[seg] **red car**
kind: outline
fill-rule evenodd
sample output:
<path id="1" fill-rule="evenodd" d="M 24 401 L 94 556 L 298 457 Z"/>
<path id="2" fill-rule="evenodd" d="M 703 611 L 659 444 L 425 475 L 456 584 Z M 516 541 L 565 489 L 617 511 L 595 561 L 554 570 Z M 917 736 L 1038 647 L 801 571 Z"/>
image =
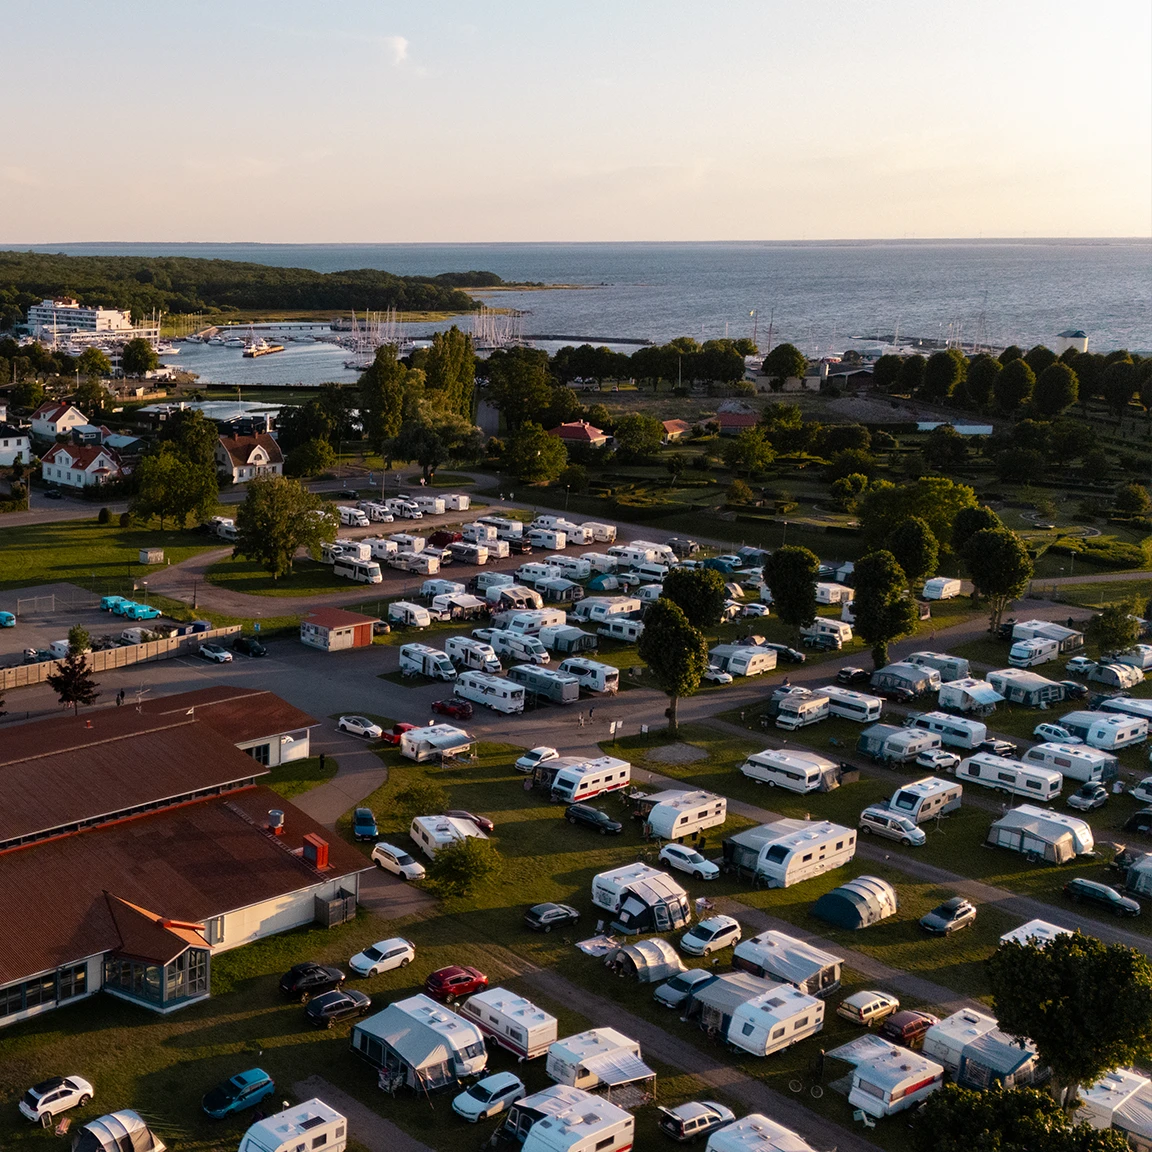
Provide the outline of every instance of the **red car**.
<path id="1" fill-rule="evenodd" d="M 487 976 L 473 967 L 453 965 L 438 970 L 430 974 L 425 980 L 425 992 L 434 999 L 450 1003 L 455 1001 L 458 997 L 471 995 L 488 987 L 489 981 Z"/>
<path id="2" fill-rule="evenodd" d="M 445 812 L 446 816 L 466 820 L 474 824 L 487 834 L 494 832 L 495 828 L 494 822 L 490 819 L 464 810 L 452 810 Z"/>
<path id="3" fill-rule="evenodd" d="M 428 539 L 428 544 L 437 549 L 446 549 L 451 543 L 462 541 L 462 533 L 441 529 L 431 535 Z"/>
<path id="4" fill-rule="evenodd" d="M 452 718 L 463 720 L 472 719 L 474 712 L 472 704 L 467 701 L 452 698 L 445 700 L 437 700 L 432 703 L 431 710 L 435 713 L 446 715 Z"/>
<path id="5" fill-rule="evenodd" d="M 383 743 L 399 746 L 402 735 L 406 732 L 411 730 L 419 726 L 405 722 L 401 722 L 396 724 L 390 729 L 383 732 L 381 738 Z"/>

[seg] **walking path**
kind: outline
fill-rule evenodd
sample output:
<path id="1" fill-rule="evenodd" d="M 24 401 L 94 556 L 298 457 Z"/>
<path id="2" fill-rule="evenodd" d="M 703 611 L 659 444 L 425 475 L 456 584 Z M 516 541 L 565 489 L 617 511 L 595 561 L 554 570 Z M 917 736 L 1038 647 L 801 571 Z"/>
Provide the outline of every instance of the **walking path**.
<path id="1" fill-rule="evenodd" d="M 348 1137 L 372 1152 L 434 1152 L 428 1146 L 414 1139 L 396 1125 L 318 1075 L 314 1075 L 293 1085 L 293 1091 L 299 1100 L 306 1100 L 318 1097 L 348 1119 Z"/>

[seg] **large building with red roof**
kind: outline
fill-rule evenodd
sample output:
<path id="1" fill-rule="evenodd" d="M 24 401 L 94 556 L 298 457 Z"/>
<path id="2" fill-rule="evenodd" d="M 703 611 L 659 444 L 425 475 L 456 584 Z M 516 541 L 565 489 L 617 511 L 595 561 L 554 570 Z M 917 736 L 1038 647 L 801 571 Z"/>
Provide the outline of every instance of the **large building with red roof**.
<path id="1" fill-rule="evenodd" d="M 560 439 L 569 445 L 584 445 L 592 447 L 600 447 L 607 443 L 609 437 L 607 433 L 585 421 L 574 421 L 559 425 L 549 430 L 549 434 Z"/>
<path id="2" fill-rule="evenodd" d="M 114 449 L 102 444 L 79 445 L 72 443 L 54 445 L 43 455 L 41 467 L 43 479 L 48 485 L 79 488 L 100 485 L 120 478 L 124 473 L 122 460 Z"/>

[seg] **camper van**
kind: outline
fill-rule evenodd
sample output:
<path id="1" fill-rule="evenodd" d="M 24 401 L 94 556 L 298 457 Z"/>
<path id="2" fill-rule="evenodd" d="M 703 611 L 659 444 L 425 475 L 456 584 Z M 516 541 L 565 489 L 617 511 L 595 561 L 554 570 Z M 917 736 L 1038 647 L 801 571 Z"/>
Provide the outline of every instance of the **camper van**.
<path id="1" fill-rule="evenodd" d="M 461 582 L 438 578 L 423 581 L 421 588 L 421 595 L 429 600 L 439 596 L 444 595 L 465 594 L 466 586 Z"/>
<path id="2" fill-rule="evenodd" d="M 559 569 L 563 577 L 570 580 L 584 580 L 590 577 L 592 572 L 591 565 L 587 559 L 555 555 L 546 557 L 544 562 Z"/>
<path id="3" fill-rule="evenodd" d="M 1083 745 L 1071 745 L 1056 743 L 1043 743 L 1028 749 L 1021 758 L 1024 763 L 1037 765 L 1060 772 L 1065 778 L 1082 782 L 1109 783 L 1118 776 L 1119 762 L 1115 756 L 1101 749 Z"/>
<path id="4" fill-rule="evenodd" d="M 338 539 L 331 542 L 322 542 L 320 560 L 324 564 L 334 564 L 336 560 L 342 557 L 367 561 L 373 558 L 371 546 L 368 540 L 354 541 L 343 539 Z"/>
<path id="5" fill-rule="evenodd" d="M 940 674 L 941 683 L 968 678 L 970 674 L 970 665 L 967 659 L 950 655 L 927 651 L 913 653 L 904 658 L 904 662 L 936 669 Z"/>
<path id="6" fill-rule="evenodd" d="M 441 570 L 441 561 L 439 555 L 429 552 L 409 552 L 401 551 L 389 560 L 389 566 L 398 569 L 420 575 L 435 575 Z"/>
<path id="7" fill-rule="evenodd" d="M 381 583 L 383 578 L 379 564 L 373 560 L 360 560 L 345 556 L 340 556 L 334 560 L 333 575 L 358 582 L 372 584 Z"/>
<path id="8" fill-rule="evenodd" d="M 425 516 L 445 514 L 446 509 L 445 500 L 442 498 L 426 494 L 411 496 L 411 501 Z"/>
<path id="9" fill-rule="evenodd" d="M 1147 739 L 1149 721 L 1141 717 L 1109 712 L 1074 711 L 1060 717 L 1060 725 L 1092 747 L 1113 751 L 1139 743 Z"/>
<path id="10" fill-rule="evenodd" d="M 509 541 L 522 539 L 525 526 L 521 521 L 493 515 L 486 515 L 478 518 L 478 522 L 491 525 L 496 528 L 498 539 Z"/>
<path id="11" fill-rule="evenodd" d="M 394 541 L 380 537 L 367 537 L 362 539 L 360 543 L 369 547 L 371 559 L 387 561 L 398 553 L 398 548 Z"/>
<path id="12" fill-rule="evenodd" d="M 804 793 L 826 790 L 835 786 L 838 770 L 834 762 L 812 752 L 777 749 L 767 749 L 762 752 L 750 755 L 740 769 L 741 773 L 754 781 L 780 787 L 793 792 Z"/>
<path id="13" fill-rule="evenodd" d="M 1008 663 L 1014 667 L 1023 668 L 1035 666 L 1056 659 L 1060 654 L 1060 645 L 1055 639 L 1035 638 L 1014 642 L 1009 650 Z"/>
<path id="14" fill-rule="evenodd" d="M 606 543 L 611 544 L 616 540 L 617 530 L 615 525 L 601 522 L 587 521 L 581 526 L 591 531 L 593 540 L 597 543 Z"/>
<path id="15" fill-rule="evenodd" d="M 498 987 L 485 989 L 469 997 L 460 1006 L 460 1015 L 474 1023 L 490 1041 L 514 1054 L 519 1060 L 532 1059 L 545 1054 L 558 1035 L 557 1019 L 525 998 Z"/>
<path id="16" fill-rule="evenodd" d="M 407 519 L 422 519 L 423 515 L 415 503 L 406 497 L 393 497 L 385 499 L 384 504 L 387 510 L 395 517 Z"/>
<path id="17" fill-rule="evenodd" d="M 341 526 L 370 527 L 370 522 L 368 516 L 358 508 L 341 506 L 337 509 Z"/>
<path id="18" fill-rule="evenodd" d="M 724 871 L 750 872 L 769 887 L 787 887 L 815 877 L 849 862 L 854 857 L 857 831 L 825 821 L 784 819 L 747 830 L 724 840 Z"/>
<path id="19" fill-rule="evenodd" d="M 605 623 L 616 617 L 637 614 L 641 611 L 642 604 L 638 597 L 628 596 L 600 597 L 585 597 L 569 611 L 569 618 L 575 622 L 590 622 Z"/>
<path id="20" fill-rule="evenodd" d="M 944 745 L 967 749 L 976 748 L 988 738 L 987 726 L 981 722 L 953 716 L 939 711 L 909 715 L 905 721 L 905 726 L 924 730 L 938 735 Z"/>
<path id="21" fill-rule="evenodd" d="M 871 723 L 879 720 L 883 707 L 883 701 L 879 698 L 833 685 L 827 685 L 816 690 L 818 695 L 828 697 L 830 714 L 861 723 Z"/>
<path id="22" fill-rule="evenodd" d="M 537 664 L 550 664 L 550 656 L 538 637 L 519 635 L 503 629 L 486 630 L 489 634 L 489 643 L 498 657 Z"/>
<path id="23" fill-rule="evenodd" d="M 924 600 L 945 600 L 961 596 L 962 586 L 960 579 L 941 577 L 936 577 L 925 581 L 921 595 Z"/>
<path id="24" fill-rule="evenodd" d="M 507 674 L 510 679 L 522 685 L 535 701 L 543 699 L 556 704 L 566 704 L 578 702 L 580 693 L 580 684 L 576 677 L 551 669 L 529 663 L 510 666 Z"/>
<path id="25" fill-rule="evenodd" d="M 566 616 L 564 611 L 558 608 L 542 608 L 511 613 L 500 622 L 503 629 L 518 635 L 537 636 L 542 627 L 566 624 Z"/>
<path id="26" fill-rule="evenodd" d="M 604 553 L 590 552 L 582 553 L 581 559 L 588 563 L 591 572 L 602 574 L 614 574 L 617 570 L 618 562 L 616 557 Z"/>
<path id="27" fill-rule="evenodd" d="M 709 650 L 709 663 L 734 676 L 750 677 L 772 671 L 776 668 L 778 655 L 776 650 L 752 645 L 722 644 Z"/>
<path id="28" fill-rule="evenodd" d="M 459 698 L 481 704 L 501 713 L 510 714 L 523 712 L 525 701 L 525 688 L 509 680 L 486 673 L 474 671 L 464 671 L 457 676 L 454 693 Z"/>
<path id="29" fill-rule="evenodd" d="M 1008 794 L 1026 796 L 1046 803 L 1059 795 L 1063 782 L 1061 774 L 1054 770 L 1011 760 L 988 753 L 978 753 L 962 761 L 956 770 L 956 777 L 966 782 L 971 781 Z"/>
<path id="30" fill-rule="evenodd" d="M 458 541 L 450 544 L 448 550 L 454 563 L 479 566 L 487 564 L 489 557 L 489 551 L 487 545 L 464 541 Z"/>
<path id="31" fill-rule="evenodd" d="M 819 722 L 827 718 L 831 713 L 830 699 L 821 693 L 811 693 L 804 695 L 793 693 L 780 700 L 775 723 L 780 729 L 793 730 Z"/>
<path id="32" fill-rule="evenodd" d="M 430 627 L 431 623 L 431 615 L 425 607 L 411 602 L 396 601 L 389 604 L 387 612 L 387 619 L 391 623 L 420 628 Z"/>
<path id="33" fill-rule="evenodd" d="M 461 534 L 464 541 L 487 545 L 498 540 L 497 528 L 493 525 L 481 522 L 473 522 L 462 525 Z"/>
<path id="34" fill-rule="evenodd" d="M 749 972 L 761 978 L 786 982 L 810 996 L 824 998 L 838 989 L 841 983 L 842 958 L 826 952 L 810 943 L 774 930 L 769 930 L 737 943 L 731 961 L 734 970 Z"/>
<path id="35" fill-rule="evenodd" d="M 240 1141 L 239 1152 L 296 1152 L 305 1147 L 316 1149 L 323 1148 L 324 1152 L 344 1152 L 347 1146 L 347 1119 L 316 1097 L 303 1103 L 267 1117 L 251 1125 Z"/>
<path id="36" fill-rule="evenodd" d="M 644 630 L 644 626 L 641 621 L 625 618 L 611 618 L 597 629 L 597 634 L 606 638 L 628 643 L 636 643 Z"/>
<path id="37" fill-rule="evenodd" d="M 702 790 L 666 790 L 635 800 L 633 811 L 644 819 L 646 833 L 663 840 L 678 840 L 706 829 L 723 825 L 727 817 L 727 802 L 724 797 Z"/>
<path id="38" fill-rule="evenodd" d="M 394 521 L 394 516 L 387 508 L 385 504 L 371 501 L 360 501 L 357 506 L 366 514 L 372 523 L 388 523 Z"/>
<path id="39" fill-rule="evenodd" d="M 411 822 L 409 834 L 414 843 L 430 858 L 434 858 L 437 851 L 471 837 L 481 839 L 487 839 L 487 834 L 471 820 L 443 815 L 416 816 Z"/>
<path id="40" fill-rule="evenodd" d="M 803 1039 L 822 1031 L 826 1007 L 823 1001 L 805 993 L 788 983 L 767 983 L 763 991 L 733 1008 L 725 1036 L 730 1045 L 757 1056 L 766 1056 L 789 1047 Z"/>
<path id="41" fill-rule="evenodd" d="M 936 777 L 927 777 L 898 788 L 888 803 L 889 810 L 907 817 L 919 824 L 959 809 L 962 801 L 963 787 L 959 782 L 942 780 Z"/>
<path id="42" fill-rule="evenodd" d="M 426 545 L 426 537 L 404 533 L 395 533 L 389 536 L 390 540 L 395 543 L 399 552 L 409 552 L 418 553 L 423 551 Z"/>
<path id="43" fill-rule="evenodd" d="M 567 544 L 567 538 L 564 532 L 542 528 L 533 528 L 528 533 L 528 540 L 532 547 L 559 551 L 565 549 Z"/>
<path id="44" fill-rule="evenodd" d="M 402 674 L 411 674 L 422 675 L 432 679 L 450 681 L 456 678 L 456 670 L 446 653 L 423 644 L 414 643 L 401 645 L 399 653 L 399 669 Z"/>
<path id="45" fill-rule="evenodd" d="M 608 792 L 617 791 L 627 787 L 631 781 L 631 763 L 608 756 L 602 756 L 594 759 L 582 760 L 560 769 L 552 780 L 551 797 L 553 801 L 567 804 L 589 800 Z"/>
<path id="46" fill-rule="evenodd" d="M 491 645 L 468 637 L 460 636 L 451 636 L 445 642 L 445 651 L 456 667 L 462 669 L 469 669 L 492 673 L 501 672 L 501 665 Z"/>
<path id="47" fill-rule="evenodd" d="M 615 694 L 619 687 L 619 670 L 613 666 L 585 658 L 571 657 L 559 663 L 559 670 L 575 677 L 579 681 L 580 687 L 590 692 Z"/>

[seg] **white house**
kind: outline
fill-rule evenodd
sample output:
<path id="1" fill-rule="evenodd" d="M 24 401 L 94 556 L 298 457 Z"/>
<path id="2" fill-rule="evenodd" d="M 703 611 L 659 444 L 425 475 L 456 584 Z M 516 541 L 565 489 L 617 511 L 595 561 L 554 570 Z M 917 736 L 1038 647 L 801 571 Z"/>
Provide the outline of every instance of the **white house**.
<path id="1" fill-rule="evenodd" d="M 219 438 L 215 454 L 218 471 L 230 474 L 233 482 L 242 482 L 266 475 L 283 475 L 283 456 L 276 440 L 266 432 L 250 435 L 238 435 Z"/>
<path id="2" fill-rule="evenodd" d="M 30 462 L 31 458 L 30 438 L 27 430 L 5 423 L 0 417 L 0 466 L 10 466 L 19 460 L 22 464 Z"/>
<path id="3" fill-rule="evenodd" d="M 123 475 L 122 463 L 118 454 L 112 449 L 105 446 L 91 445 L 57 444 L 47 451 L 42 459 L 42 476 L 45 482 L 55 486 L 82 488 L 106 483 Z"/>
<path id="4" fill-rule="evenodd" d="M 33 436 L 50 440 L 58 435 L 69 434 L 73 428 L 89 424 L 89 420 L 78 408 L 66 402 L 54 401 L 46 401 L 31 416 L 31 429 Z"/>

